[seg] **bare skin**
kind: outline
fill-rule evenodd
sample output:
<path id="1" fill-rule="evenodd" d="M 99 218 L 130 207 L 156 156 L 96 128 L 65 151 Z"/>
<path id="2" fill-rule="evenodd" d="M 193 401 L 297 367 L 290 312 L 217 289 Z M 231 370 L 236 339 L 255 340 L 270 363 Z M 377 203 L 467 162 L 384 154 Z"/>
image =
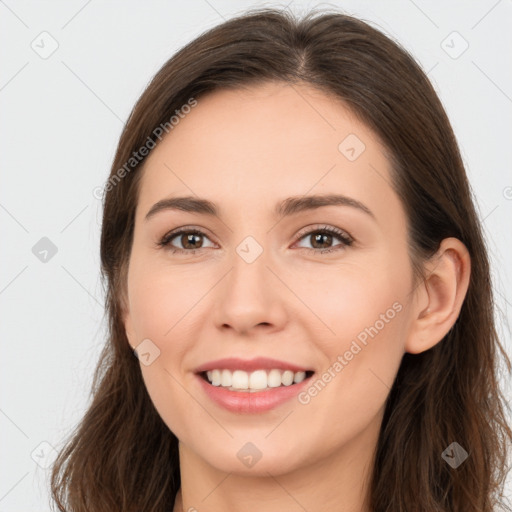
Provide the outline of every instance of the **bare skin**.
<path id="1" fill-rule="evenodd" d="M 406 216 L 399 198 L 391 188 L 389 163 L 378 138 L 337 100 L 306 85 L 265 84 L 250 89 L 214 92 L 203 99 L 148 156 L 141 184 L 128 277 L 124 319 L 128 340 L 133 348 L 148 338 L 161 352 L 151 365 L 140 364 L 145 384 L 159 414 L 179 440 L 182 485 L 173 511 L 313 512 L 370 512 L 365 499 L 384 406 L 404 353 L 420 353 L 439 343 L 457 319 L 469 283 L 470 261 L 466 247 L 456 238 L 444 239 L 437 255 L 426 266 L 428 281 L 414 287 L 406 242 Z M 331 367 L 331 379 L 313 396 L 294 399 L 262 414 L 234 414 L 208 399 L 193 372 L 201 364 L 222 357 L 249 359 L 260 356 L 272 357 L 315 369 L 313 380 L 320 379 Z M 276 218 L 273 206 L 289 196 L 342 194 L 363 203 L 375 216 L 348 205 L 331 205 Z M 170 196 L 203 197 L 218 204 L 219 216 L 164 209 L 145 221 L 146 214 L 157 201 Z M 250 264 L 235 250 L 250 235 L 264 251 Z M 248 441 L 262 453 L 260 461 L 248 468 L 236 455 Z M 194 240 L 178 234 L 166 248 L 156 245 L 168 232 L 184 227 L 205 233 Z M 343 356 L 371 325 L 377 330 L 351 359 Z M 355 240 L 348 246 L 338 236 L 314 237 L 323 227 L 337 228 Z M 338 145 L 351 133 L 366 145 L 354 160 L 354 140 L 340 150 Z M 332 371 L 339 355 L 345 362 L 341 371 Z"/>

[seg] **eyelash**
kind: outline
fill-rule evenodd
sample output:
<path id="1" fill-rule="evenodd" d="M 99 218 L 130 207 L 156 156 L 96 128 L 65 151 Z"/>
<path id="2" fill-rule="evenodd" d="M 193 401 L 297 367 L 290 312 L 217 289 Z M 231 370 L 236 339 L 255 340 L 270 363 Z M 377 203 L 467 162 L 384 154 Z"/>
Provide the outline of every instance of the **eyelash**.
<path id="1" fill-rule="evenodd" d="M 304 238 L 313 234 L 325 233 L 337 237 L 342 243 L 332 248 L 319 249 L 303 247 L 301 249 L 317 253 L 324 254 L 334 252 L 349 247 L 354 243 L 354 239 L 350 236 L 337 228 L 326 226 L 313 229 L 305 233 L 299 234 L 293 244 L 295 244 Z M 172 240 L 178 236 L 184 234 L 194 234 L 208 238 L 206 234 L 199 230 L 195 229 L 183 229 L 168 233 L 157 243 L 157 247 L 168 247 L 172 254 L 179 253 L 184 253 L 195 254 L 195 252 L 206 248 L 192 249 L 182 249 L 173 247 L 169 245 Z"/>

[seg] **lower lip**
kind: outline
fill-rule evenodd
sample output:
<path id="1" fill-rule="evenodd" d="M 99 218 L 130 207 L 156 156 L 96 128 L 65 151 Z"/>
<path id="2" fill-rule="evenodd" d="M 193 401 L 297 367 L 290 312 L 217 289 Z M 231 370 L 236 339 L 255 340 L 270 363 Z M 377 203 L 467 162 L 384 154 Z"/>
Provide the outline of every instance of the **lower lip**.
<path id="1" fill-rule="evenodd" d="M 207 395 L 216 403 L 222 407 L 232 412 L 241 413 L 250 413 L 254 414 L 264 412 L 275 408 L 296 396 L 302 390 L 310 383 L 311 377 L 308 378 L 299 383 L 288 386 L 282 386 L 258 392 L 253 392 L 231 391 L 220 386 L 213 386 L 200 375 L 195 374 Z"/>

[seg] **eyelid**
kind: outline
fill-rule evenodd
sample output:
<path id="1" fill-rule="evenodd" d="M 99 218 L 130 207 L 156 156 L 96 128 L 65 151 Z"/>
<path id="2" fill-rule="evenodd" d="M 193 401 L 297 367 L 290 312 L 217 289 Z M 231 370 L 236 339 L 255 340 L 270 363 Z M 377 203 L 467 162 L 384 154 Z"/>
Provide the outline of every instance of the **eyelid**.
<path id="1" fill-rule="evenodd" d="M 355 240 L 347 231 L 327 224 L 315 224 L 317 225 L 308 226 L 299 231 L 295 238 L 296 242 L 305 236 L 318 232 L 326 231 L 332 233 L 341 238 L 345 238 L 350 240 L 352 244 Z"/>

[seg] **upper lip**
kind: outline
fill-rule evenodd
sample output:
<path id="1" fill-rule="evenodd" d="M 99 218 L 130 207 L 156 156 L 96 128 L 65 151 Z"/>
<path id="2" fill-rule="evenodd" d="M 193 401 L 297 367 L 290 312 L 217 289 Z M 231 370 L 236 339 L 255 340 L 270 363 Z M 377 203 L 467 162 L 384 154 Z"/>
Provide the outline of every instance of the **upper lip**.
<path id="1" fill-rule="evenodd" d="M 241 370 L 248 372 L 254 371 L 260 369 L 273 369 L 290 370 L 294 372 L 307 371 L 311 371 L 313 370 L 295 364 L 280 360 L 262 357 L 247 360 L 231 357 L 216 360 L 208 362 L 196 368 L 195 372 L 200 373 L 216 369 Z"/>

